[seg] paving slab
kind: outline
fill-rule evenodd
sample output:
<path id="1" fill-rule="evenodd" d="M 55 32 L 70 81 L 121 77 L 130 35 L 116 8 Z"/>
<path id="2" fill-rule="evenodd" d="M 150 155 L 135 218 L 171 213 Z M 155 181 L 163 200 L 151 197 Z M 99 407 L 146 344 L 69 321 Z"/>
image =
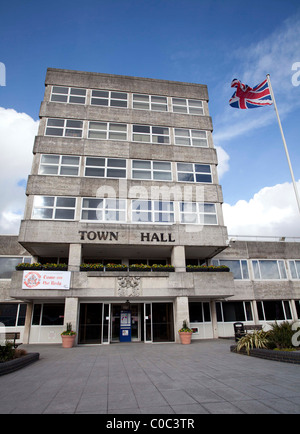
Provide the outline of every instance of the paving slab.
<path id="1" fill-rule="evenodd" d="M 299 365 L 284 363 L 244 356 L 230 352 L 231 340 L 220 339 L 196 341 L 189 345 L 128 343 L 97 346 L 79 346 L 69 349 L 64 349 L 59 345 L 22 345 L 29 352 L 37 352 L 41 355 L 38 361 L 19 370 L 0 377 L 0 414 L 146 414 L 262 414 L 273 413 L 300 414 L 300 370 Z"/>

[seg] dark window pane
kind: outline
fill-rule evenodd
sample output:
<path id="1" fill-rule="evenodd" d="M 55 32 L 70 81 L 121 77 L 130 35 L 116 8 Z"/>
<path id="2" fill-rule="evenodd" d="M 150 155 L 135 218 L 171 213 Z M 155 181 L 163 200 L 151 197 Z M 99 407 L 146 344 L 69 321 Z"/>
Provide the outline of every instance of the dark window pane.
<path id="1" fill-rule="evenodd" d="M 25 325 L 25 321 L 26 315 L 27 305 L 25 304 L 20 304 L 18 319 L 18 321 L 17 325 L 19 326 L 23 326 Z"/>
<path id="2" fill-rule="evenodd" d="M 63 325 L 64 315 L 64 304 L 44 304 L 43 306 L 42 325 Z"/>
<path id="3" fill-rule="evenodd" d="M 43 305 L 39 304 L 34 304 L 32 320 L 32 325 L 39 325 L 40 321 L 41 307 Z"/>
<path id="4" fill-rule="evenodd" d="M 200 302 L 190 302 L 189 304 L 189 308 L 190 322 L 193 323 L 203 322 L 202 307 L 202 303 Z"/>
<path id="5" fill-rule="evenodd" d="M 14 327 L 16 323 L 16 320 L 18 305 L 17 303 L 13 304 L 0 304 L 0 323 L 2 323 L 7 327 L 11 326 Z"/>

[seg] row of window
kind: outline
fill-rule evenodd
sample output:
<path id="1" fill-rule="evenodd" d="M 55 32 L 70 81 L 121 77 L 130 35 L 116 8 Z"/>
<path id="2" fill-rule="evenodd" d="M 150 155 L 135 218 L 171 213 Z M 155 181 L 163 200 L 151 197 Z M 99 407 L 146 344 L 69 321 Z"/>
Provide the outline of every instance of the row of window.
<path id="1" fill-rule="evenodd" d="M 252 268 L 253 278 L 256 280 L 284 280 L 288 279 L 286 265 L 284 260 L 252 260 L 250 261 Z M 246 260 L 233 260 L 213 259 L 212 262 L 213 265 L 225 265 L 229 267 L 234 276 L 234 279 L 243 280 L 250 280 L 248 261 Z M 288 263 L 289 267 L 290 275 L 292 279 L 300 279 L 300 260 L 289 260 Z"/>
<path id="2" fill-rule="evenodd" d="M 251 301 L 228 301 L 226 302 L 216 302 L 217 323 L 229 323 L 239 321 L 245 322 L 254 320 Z M 64 319 L 64 303 L 44 303 L 42 304 L 34 304 L 33 313 L 31 322 L 33 326 L 59 326 L 63 325 Z M 292 320 L 292 315 L 290 301 L 284 300 L 265 300 L 263 301 L 257 301 L 257 308 L 259 321 L 283 321 Z M 3 323 L 6 327 L 25 326 L 26 304 L 22 303 L 0 303 L 0 323 Z M 189 302 L 189 313 L 191 325 L 197 323 L 207 323 L 211 322 L 211 314 L 209 302 Z M 298 318 L 300 319 L 300 301 L 295 299 L 296 310 Z"/>
<path id="3" fill-rule="evenodd" d="M 94 222 L 105 222 L 159 223 L 170 224 L 175 223 L 175 202 L 171 201 L 141 200 L 132 200 L 130 203 L 131 211 L 127 211 L 127 200 L 123 199 L 101 198 L 82 198 L 81 203 L 81 213 L 80 220 Z M 35 196 L 32 217 L 33 219 L 54 220 L 75 220 L 76 202 L 76 197 Z M 211 203 L 179 202 L 180 223 L 185 224 L 217 225 L 217 216 L 215 204 Z"/>
<path id="4" fill-rule="evenodd" d="M 135 142 L 159 144 L 169 144 L 174 143 L 174 145 L 200 147 L 208 147 L 208 142 L 207 131 L 203 130 L 179 128 L 172 128 L 160 126 L 141 125 L 123 124 L 125 123 L 89 121 L 54 118 L 47 118 L 45 133 L 46 136 L 80 138 L 84 138 L 102 140 L 131 141 Z"/>
<path id="5" fill-rule="evenodd" d="M 128 179 L 129 163 L 131 164 L 131 179 L 165 181 L 173 181 L 172 168 L 172 162 L 145 160 L 130 160 L 113 158 L 97 157 L 85 157 L 84 176 L 87 177 L 113 178 L 121 178 Z M 41 155 L 39 170 L 39 174 L 44 175 L 75 176 L 79 176 L 80 166 L 80 156 L 54 155 Z M 179 163 L 175 163 L 177 174 L 177 181 L 182 182 L 212 183 L 212 179 L 211 166 L 207 164 L 187 163 Z"/>
<path id="6" fill-rule="evenodd" d="M 169 98 L 165 96 L 150 95 L 137 93 L 129 94 L 125 92 L 102 90 L 90 90 L 81 88 L 77 88 L 57 86 L 53 86 L 51 92 L 50 101 L 55 102 L 79 104 L 88 104 L 96 106 L 108 107 L 127 108 L 166 112 L 169 111 L 176 113 L 196 115 L 204 115 L 203 101 L 195 99 L 189 99 L 174 97 Z"/>

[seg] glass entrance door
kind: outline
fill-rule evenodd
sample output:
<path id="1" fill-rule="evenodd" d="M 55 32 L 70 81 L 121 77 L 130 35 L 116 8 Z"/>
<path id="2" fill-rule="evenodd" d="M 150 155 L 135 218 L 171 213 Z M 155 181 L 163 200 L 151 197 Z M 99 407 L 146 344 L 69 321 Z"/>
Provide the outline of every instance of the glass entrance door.
<path id="1" fill-rule="evenodd" d="M 101 344 L 102 324 L 102 303 L 80 303 L 79 324 L 79 329 L 78 344 Z"/>

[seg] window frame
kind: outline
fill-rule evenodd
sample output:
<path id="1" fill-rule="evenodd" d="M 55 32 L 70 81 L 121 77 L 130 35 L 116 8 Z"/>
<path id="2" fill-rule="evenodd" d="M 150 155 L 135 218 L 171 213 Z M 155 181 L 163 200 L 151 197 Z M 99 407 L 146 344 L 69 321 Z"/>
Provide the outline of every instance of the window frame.
<path id="1" fill-rule="evenodd" d="M 127 223 L 127 203 L 126 199 L 118 198 L 109 198 L 87 197 L 81 197 L 80 221 L 84 222 L 95 223 Z M 93 211 L 97 212 L 97 208 L 101 212 L 103 218 L 91 219 L 84 219 L 82 214 L 86 211 Z M 105 216 L 106 215 L 105 210 L 112 212 L 119 213 L 124 213 L 124 220 L 120 219 L 106 219 Z M 100 206 L 94 207 L 87 207 L 83 206 L 84 204 L 84 200 L 95 200 L 102 201 L 102 207 L 98 208 Z M 121 207 L 117 208 L 109 207 L 107 210 L 107 205 L 108 201 L 111 201 L 114 200 L 124 204 L 124 208 Z"/>
<path id="2" fill-rule="evenodd" d="M 253 280 L 260 281 L 260 280 L 267 281 L 267 280 L 276 281 L 288 280 L 287 268 L 283 259 L 251 259 L 251 265 L 253 277 Z M 260 263 L 263 262 L 274 262 L 276 261 L 279 278 L 268 278 L 270 277 L 264 278 L 262 276 L 261 266 Z M 284 271 L 285 273 L 285 277 L 282 277 L 282 271 L 279 265 L 279 262 L 283 264 Z M 257 277 L 257 272 L 258 270 L 259 277 Z M 257 268 L 255 264 L 255 263 L 257 263 Z"/>
<path id="3" fill-rule="evenodd" d="M 124 108 L 128 108 L 128 103 L 129 99 L 128 96 L 128 92 L 121 91 L 115 90 L 95 89 L 91 89 L 91 94 L 90 105 L 99 107 L 103 107 Z M 100 100 L 106 100 L 108 105 L 104 104 L 96 104 L 92 103 L 93 99 Z M 107 97 L 103 96 L 97 96 L 93 95 L 93 92 L 107 92 L 108 96 Z M 117 98 L 112 96 L 113 93 L 117 93 L 126 95 L 126 98 Z M 126 101 L 126 106 L 124 105 L 115 105 L 111 103 L 115 101 Z"/>
<path id="4" fill-rule="evenodd" d="M 76 155 L 72 155 L 50 154 L 41 154 L 40 156 L 40 160 L 39 165 L 38 174 L 44 176 L 60 176 L 77 177 L 80 175 L 81 159 L 81 157 Z M 77 168 L 79 170 L 78 171 L 77 175 L 71 174 L 61 174 L 61 169 L 66 166 L 67 167 Z M 57 167 L 57 174 L 49 173 L 41 173 L 41 168 L 42 166 L 46 166 Z M 43 164 L 42 159 L 45 156 L 56 157 L 60 158 L 58 163 L 44 163 Z M 62 162 L 63 158 L 64 157 L 78 158 L 78 165 L 68 164 Z"/>
<path id="5" fill-rule="evenodd" d="M 81 88 L 64 86 L 52 85 L 51 89 L 50 102 L 61 103 L 75 104 L 86 105 L 87 101 L 87 89 L 85 88 Z M 67 97 L 67 101 L 58 101 L 52 100 L 52 95 L 62 95 Z M 54 88 L 64 88 L 68 89 L 68 93 L 64 93 L 54 92 Z M 80 95 L 72 94 L 72 89 L 85 91 L 85 95 Z M 72 97 L 84 98 L 84 102 L 75 102 L 69 100 L 73 98 Z"/>
<path id="6" fill-rule="evenodd" d="M 213 179 L 212 168 L 210 164 L 193 163 L 183 162 L 177 162 L 176 165 L 177 182 L 190 183 L 209 184 L 213 184 Z M 179 170 L 178 168 L 180 164 L 192 165 L 193 166 L 192 171 L 191 171 L 185 170 L 187 171 Z M 179 175 L 181 174 L 189 174 L 193 176 L 193 180 L 190 181 L 186 180 L 179 180 Z M 196 166 L 205 166 L 209 167 L 210 171 L 211 172 L 197 172 L 196 170 Z M 210 176 L 211 180 L 209 181 L 197 181 L 197 175 L 205 175 Z"/>
<path id="7" fill-rule="evenodd" d="M 135 110 L 146 110 L 162 112 L 168 112 L 168 97 L 163 95 L 154 95 L 144 94 L 132 93 L 132 108 Z M 138 97 L 146 97 L 148 98 L 148 102 L 135 100 L 135 96 Z M 148 108 L 142 107 L 134 107 L 135 103 L 146 104 L 144 105 L 148 104 Z M 166 110 L 158 110 L 153 108 L 154 105 L 162 106 L 166 107 Z M 152 100 L 155 98 L 165 98 L 166 101 L 163 103 L 155 101 Z"/>
<path id="8" fill-rule="evenodd" d="M 207 148 L 209 147 L 207 130 L 192 129 L 184 128 L 179 128 L 175 127 L 173 128 L 174 134 L 174 145 L 177 146 L 187 146 L 201 148 Z M 193 139 L 197 140 L 198 139 L 206 141 L 206 145 L 196 145 L 193 143 Z M 176 143 L 176 139 L 180 139 L 180 138 L 189 140 L 189 144 L 180 143 Z M 200 138 L 197 137 L 193 137 L 193 133 L 197 134 L 197 133 L 201 132 L 199 133 L 205 133 L 205 138 L 200 137 Z M 175 133 L 178 131 L 184 131 L 188 133 L 187 135 L 179 135 Z"/>
<path id="9" fill-rule="evenodd" d="M 197 225 L 214 226 L 218 225 L 218 216 L 217 211 L 216 204 L 211 202 L 186 202 L 180 201 L 179 204 L 179 208 L 180 224 Z M 182 217 L 185 215 L 195 215 L 196 217 L 196 222 L 184 222 Z M 214 212 L 207 212 L 201 210 L 201 206 L 205 206 L 206 205 L 213 205 L 214 207 Z M 213 215 L 216 217 L 216 223 L 205 223 L 205 216 L 210 216 Z M 192 205 L 192 209 L 194 204 L 196 207 L 196 211 L 184 211 L 182 207 L 189 206 Z M 203 216 L 202 220 L 201 216 Z"/>
<path id="10" fill-rule="evenodd" d="M 92 140 L 106 140 L 123 141 L 128 141 L 128 124 L 124 123 L 113 122 L 107 121 L 88 121 L 87 139 Z M 111 125 L 116 125 L 125 126 L 126 128 L 126 132 L 121 132 L 117 130 L 110 129 Z M 106 124 L 106 129 L 99 129 L 91 128 L 91 124 Z M 94 133 L 92 132 L 98 132 L 105 133 L 105 137 L 90 137 L 90 133 Z M 109 138 L 110 134 L 122 134 L 126 136 L 125 138 Z"/>
<path id="11" fill-rule="evenodd" d="M 249 300 L 244 301 L 240 301 L 236 300 L 238 301 L 230 301 L 226 302 L 222 301 L 217 301 L 216 303 L 217 319 L 217 323 L 221 324 L 225 324 L 239 322 L 239 321 L 246 322 L 253 322 L 254 320 L 254 315 L 252 302 Z M 234 320 L 230 321 L 225 321 L 225 317 L 224 312 L 223 305 L 235 304 L 239 304 L 237 303 L 242 303 L 243 307 L 244 318 L 243 319 L 239 319 L 235 318 Z M 252 319 L 248 319 L 248 314 L 247 316 L 248 311 Z M 247 304 L 249 304 L 250 310 L 249 312 L 247 309 Z M 221 317 L 221 321 L 218 317 L 220 313 Z M 237 311 L 235 309 L 235 315 Z M 220 310 L 219 308 L 218 306 L 220 306 Z"/>
<path id="12" fill-rule="evenodd" d="M 84 162 L 84 177 L 89 178 L 96 178 L 117 179 L 127 179 L 128 166 L 127 159 L 118 158 L 110 157 L 102 157 L 86 156 Z M 104 171 L 104 175 L 102 176 L 98 175 L 87 175 L 85 171 L 89 168 L 94 168 L 103 169 Z M 87 165 L 87 160 L 89 159 L 102 159 L 104 160 L 104 164 L 103 166 L 95 165 L 96 166 L 91 165 Z M 118 176 L 109 176 L 107 175 L 109 170 L 117 170 L 117 169 L 125 171 L 125 176 L 120 177 Z M 124 161 L 125 163 L 125 167 L 110 166 L 108 165 L 109 161 L 109 160 L 113 160 Z"/>
<path id="13" fill-rule="evenodd" d="M 14 324 L 15 325 L 6 325 L 5 323 L 5 327 L 9 328 L 10 327 L 23 327 L 25 326 L 25 322 L 27 310 L 27 303 L 20 302 L 18 303 L 12 303 L 8 302 L 6 303 L 0 302 L 0 313 L 1 311 L 1 306 L 17 306 L 16 313 L 14 316 L 15 319 Z M 25 306 L 25 314 L 23 317 L 21 310 L 21 306 Z M 0 322 L 4 324 L 1 320 Z M 23 320 L 20 321 L 20 318 L 21 319 Z"/>
<path id="14" fill-rule="evenodd" d="M 168 182 L 172 182 L 173 180 L 172 166 L 172 162 L 168 161 L 150 160 L 132 159 L 131 162 L 131 179 L 134 180 L 156 181 Z M 156 172 L 159 173 L 169 173 L 170 175 L 170 179 L 155 179 L 154 176 Z M 139 162 L 150 163 L 150 168 L 135 168 L 134 165 L 135 162 Z M 150 172 L 150 178 L 136 177 L 133 176 L 134 172 L 136 172 L 137 171 L 144 173 L 149 172 Z M 154 168 L 154 165 L 158 163 L 167 164 L 171 165 L 169 170 L 164 169 L 160 169 Z"/>
<path id="15" fill-rule="evenodd" d="M 204 111 L 203 100 L 193 99 L 195 98 L 190 98 L 186 99 L 186 98 L 175 97 L 171 97 L 171 101 L 172 111 L 174 113 L 183 114 L 187 114 L 195 116 L 204 116 Z M 192 106 L 191 102 L 195 102 L 193 101 L 200 102 L 201 102 L 201 106 L 197 109 L 201 109 L 202 113 L 191 113 L 194 107 Z M 181 107 L 181 106 L 186 108 L 186 112 L 182 111 L 178 111 L 174 110 L 174 107 L 179 107 L 177 106 Z M 185 104 L 179 104 L 174 103 L 174 100 L 181 100 L 185 102 Z"/>
<path id="16" fill-rule="evenodd" d="M 288 262 L 288 268 L 290 275 L 291 280 L 298 280 L 300 279 L 300 259 L 289 259 Z M 293 277 L 293 271 L 291 267 L 291 263 L 293 264 L 294 270 L 297 276 L 298 277 Z M 296 261 L 297 262 L 299 263 L 299 269 L 296 265 Z"/>
<path id="17" fill-rule="evenodd" d="M 170 127 L 162 126 L 147 125 L 137 124 L 132 124 L 132 128 L 131 141 L 135 143 L 149 144 L 164 145 L 170 145 Z M 163 134 L 154 132 L 153 128 L 162 128 L 167 130 L 169 134 Z M 155 141 L 152 139 L 155 137 L 162 137 L 167 139 L 167 142 L 163 142 Z M 135 136 L 149 136 L 149 141 L 135 139 Z M 135 131 L 134 130 L 135 127 L 141 128 L 146 127 L 144 128 L 149 128 L 149 132 Z"/>
<path id="18" fill-rule="evenodd" d="M 70 139 L 79 138 L 77 139 L 83 138 L 84 122 L 83 120 L 75 119 L 70 119 L 56 118 L 52 117 L 50 118 L 46 118 L 46 123 L 45 127 L 44 136 L 51 137 L 59 137 L 70 138 Z M 47 134 L 47 128 L 58 129 L 62 130 L 62 134 L 56 135 L 58 134 Z M 63 126 L 52 125 L 48 125 L 49 121 L 61 121 L 65 122 Z M 81 135 L 74 135 L 76 136 L 70 135 L 66 135 L 67 130 L 81 131 Z M 66 124 L 69 122 L 81 122 L 82 124 L 83 125 L 79 128 L 80 127 L 69 126 Z"/>
<path id="19" fill-rule="evenodd" d="M 75 221 L 76 219 L 77 197 L 63 196 L 57 196 L 39 195 L 35 195 L 34 198 L 32 210 L 32 214 L 31 218 L 34 220 L 59 221 L 57 220 L 64 221 Z M 56 218 L 54 217 L 57 210 L 61 210 L 62 209 L 72 210 L 74 211 L 74 215 L 72 219 L 62 218 Z M 34 214 L 35 209 L 52 209 L 52 216 L 51 218 L 47 218 L 35 217 Z M 35 206 L 35 202 L 41 197 L 46 198 L 53 198 L 54 202 L 53 206 Z M 59 199 L 74 199 L 75 203 L 74 207 L 67 207 L 57 206 L 57 203 Z"/>
<path id="20" fill-rule="evenodd" d="M 258 318 L 260 322 L 273 321 L 291 321 L 293 318 L 292 310 L 290 300 L 279 299 L 273 300 L 269 299 L 271 300 L 257 300 L 257 302 Z M 283 319 L 278 319 L 274 318 L 270 319 L 266 319 L 266 314 L 265 309 L 266 311 L 264 304 L 265 302 L 270 303 L 274 303 L 281 302 L 282 310 L 284 317 Z M 290 318 L 289 319 L 287 315 L 285 303 L 288 303 L 289 308 Z M 262 313 L 263 318 L 262 320 L 261 315 Z"/>
<path id="21" fill-rule="evenodd" d="M 172 225 L 176 223 L 175 201 L 161 201 L 157 200 L 137 199 L 131 199 L 131 224 L 144 224 L 167 225 Z M 146 221 L 139 221 L 134 219 L 134 214 L 138 213 L 134 207 L 134 202 L 148 203 L 148 209 L 143 209 L 138 211 L 143 214 L 147 214 L 151 216 L 151 219 Z M 156 221 L 156 214 L 168 214 L 169 216 L 173 215 L 173 220 L 165 222 L 166 221 Z M 172 210 L 164 210 L 156 209 L 156 204 L 168 204 L 172 206 Z M 149 204 L 151 205 L 149 210 Z"/>

